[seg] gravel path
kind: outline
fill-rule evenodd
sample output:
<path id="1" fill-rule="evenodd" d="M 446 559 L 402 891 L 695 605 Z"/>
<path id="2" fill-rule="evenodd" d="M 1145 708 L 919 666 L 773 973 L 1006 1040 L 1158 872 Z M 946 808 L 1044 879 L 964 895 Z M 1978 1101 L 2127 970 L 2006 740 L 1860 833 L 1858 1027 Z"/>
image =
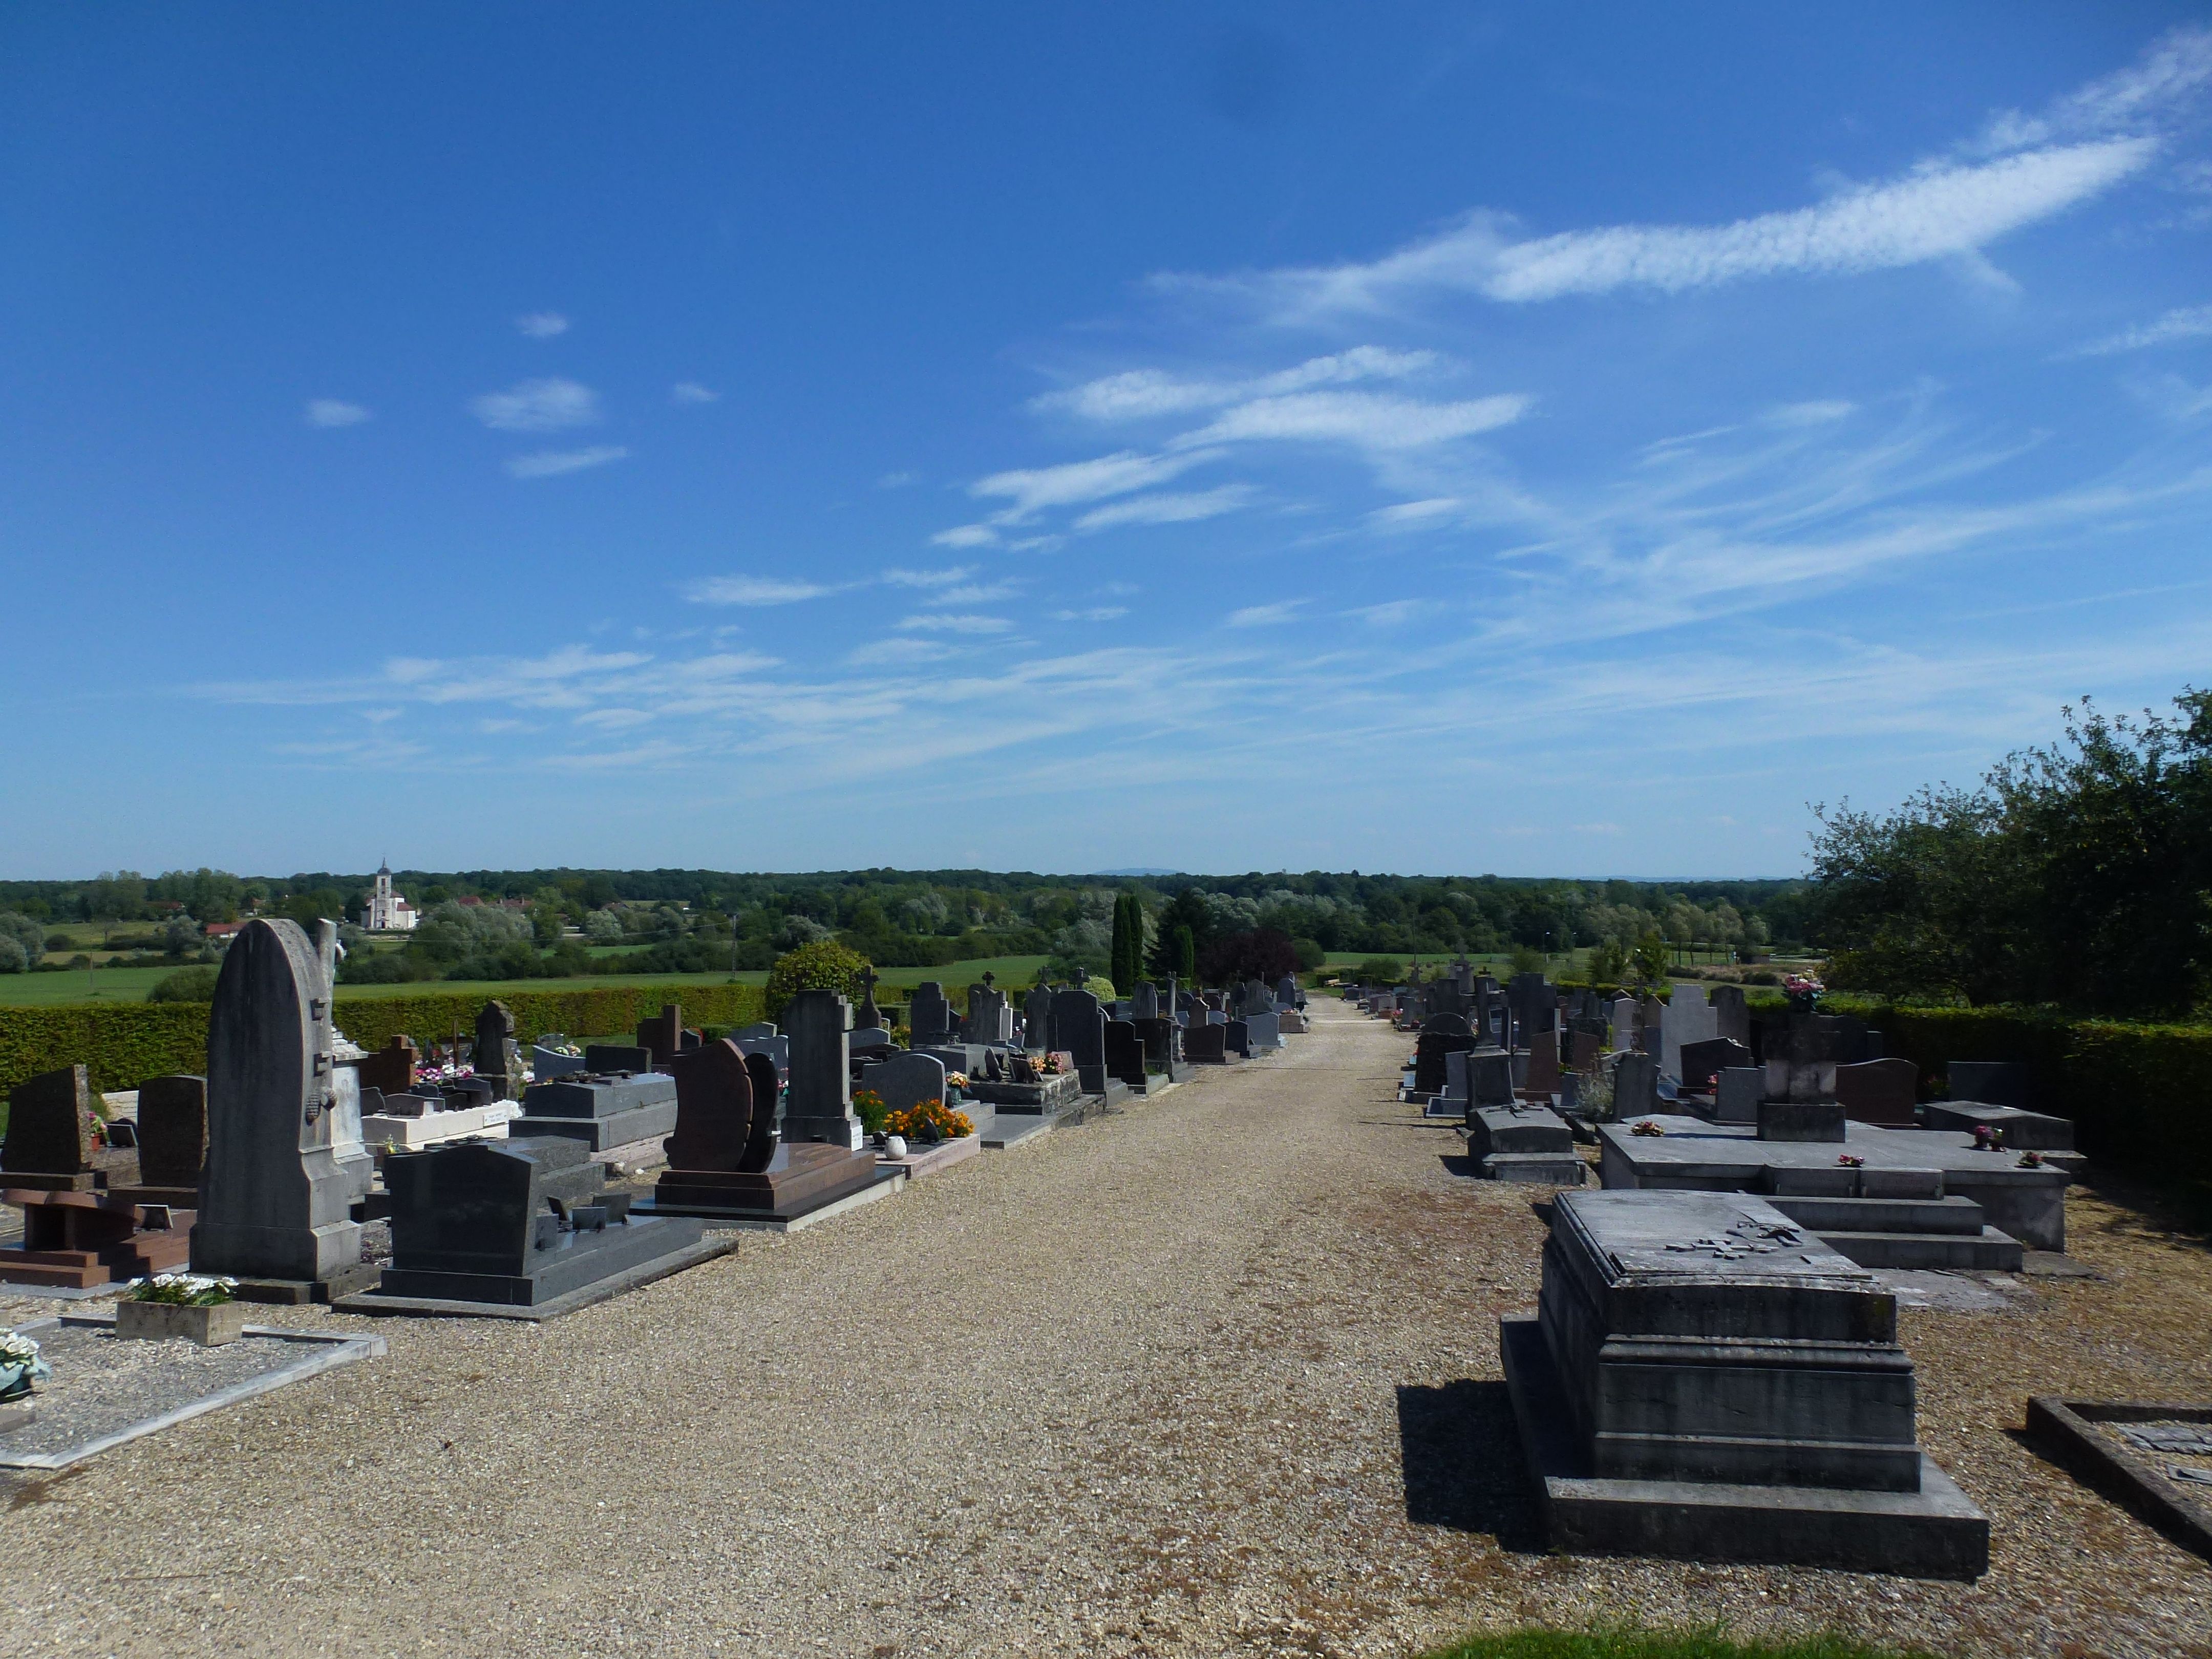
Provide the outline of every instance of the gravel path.
<path id="1" fill-rule="evenodd" d="M 770 1241 L 543 1328 L 500 1322 L 377 1322 L 391 1355 L 180 1426 L 46 1481 L 0 1483 L 0 1641 L 36 1653 L 532 1654 L 581 1650 L 854 1656 L 1411 1652 L 1481 1625 L 1726 1621 L 1747 1633 L 1832 1626 L 1955 1653 L 2212 1654 L 2212 1571 L 2038 1461 L 2009 1435 L 2031 1391 L 2212 1398 L 2212 1265 L 2201 1240 L 2166 1235 L 2093 1194 L 2075 1200 L 2076 1249 L 2102 1281 L 2034 1280 L 1983 1313 L 1908 1311 L 1905 1339 L 1921 1365 L 1923 1441 L 1993 1517 L 1995 1571 L 1972 1588 L 1799 1571 L 1553 1559 L 1536 1552 L 1495 1352 L 1496 1315 L 1533 1306 L 1542 1232 L 1528 1191 L 1468 1182 L 1444 1163 L 1458 1143 L 1391 1097 L 1404 1040 L 1331 1004 L 1282 1057 L 1215 1073 L 1098 1124 L 980 1159 L 821 1229 Z M 289 1310 L 281 1317 L 331 1328 L 372 1322 Z M 50 1310 L 14 1302 L 0 1321 Z"/>

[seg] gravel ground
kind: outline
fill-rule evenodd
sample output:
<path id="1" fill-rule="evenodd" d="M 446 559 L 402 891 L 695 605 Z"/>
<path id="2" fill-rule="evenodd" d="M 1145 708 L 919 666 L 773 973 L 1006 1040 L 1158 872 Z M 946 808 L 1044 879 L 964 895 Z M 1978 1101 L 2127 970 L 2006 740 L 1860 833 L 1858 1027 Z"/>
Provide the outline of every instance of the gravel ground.
<path id="1" fill-rule="evenodd" d="M 1496 1358 L 1495 1316 L 1534 1305 L 1542 1231 L 1528 1192 L 1467 1181 L 1446 1163 L 1458 1142 L 1391 1098 L 1404 1039 L 1331 1004 L 1280 1058 L 1218 1072 L 1097 1124 L 979 1159 L 824 1227 L 770 1241 L 553 1324 L 380 1320 L 392 1353 L 135 1443 L 53 1479 L 0 1482 L 0 1642 L 39 1653 L 532 1653 L 574 1650 L 814 1655 L 1408 1653 L 1480 1626 L 1726 1621 L 1742 1634 L 1832 1627 L 1951 1654 L 2212 1654 L 2212 1571 L 2032 1455 L 2013 1434 L 2032 1392 L 2212 1399 L 2212 1255 L 2105 1194 L 2072 1200 L 2075 1249 L 2102 1278 L 2024 1280 L 1976 1312 L 1908 1310 L 1904 1338 L 1920 1365 L 1923 1442 L 1992 1516 L 1994 1571 L 1974 1587 L 1794 1571 L 1554 1559 L 1538 1550 Z M 370 1324 L 313 1310 L 276 1317 L 331 1328 Z M 0 1321 L 51 1309 L 0 1303 Z"/>

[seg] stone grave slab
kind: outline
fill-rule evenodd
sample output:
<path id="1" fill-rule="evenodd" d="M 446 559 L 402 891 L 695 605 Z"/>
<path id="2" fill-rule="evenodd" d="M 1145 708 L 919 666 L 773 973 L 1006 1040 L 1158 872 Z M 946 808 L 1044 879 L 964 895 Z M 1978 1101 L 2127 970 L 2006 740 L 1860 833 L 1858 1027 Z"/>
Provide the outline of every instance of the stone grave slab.
<path id="1" fill-rule="evenodd" d="M 112 1195 L 138 1205 L 164 1205 L 174 1209 L 198 1209 L 200 1176 L 207 1149 L 206 1080 L 202 1076 L 172 1075 L 144 1079 L 138 1091 L 137 1133 L 140 1180 L 135 1186 L 111 1188 Z"/>
<path id="2" fill-rule="evenodd" d="M 1976 1102 L 1942 1101 L 1929 1103 L 1923 1109 L 1926 1127 L 1971 1133 L 1978 1125 L 2002 1131 L 2003 1144 L 2008 1150 L 2069 1153 L 2074 1151 L 2074 1125 L 2071 1121 L 2043 1114 Z"/>
<path id="3" fill-rule="evenodd" d="M 159 1204 L 139 1205 L 117 1193 L 0 1188 L 0 1201 L 22 1210 L 24 1226 L 21 1245 L 0 1249 L 0 1282 L 82 1291 L 187 1267 L 194 1210 Z"/>
<path id="4" fill-rule="evenodd" d="M 2031 1104 L 2032 1068 L 2022 1062 L 1954 1060 L 1947 1066 L 1948 1091 L 1952 1101 L 1972 1101 L 2027 1111 Z"/>
<path id="5" fill-rule="evenodd" d="M 11 1091 L 5 1141 L 0 1141 L 0 1185 L 23 1190 L 91 1192 L 95 1183 L 91 1162 L 95 1118 L 86 1066 L 76 1065 L 31 1077 Z"/>
<path id="6" fill-rule="evenodd" d="M 676 1079 L 665 1073 L 647 1072 L 632 1074 L 577 1073 L 530 1086 L 521 1103 L 524 1111 L 507 1124 L 509 1136 L 527 1139 L 556 1135 L 580 1140 L 591 1152 L 605 1152 L 632 1142 L 665 1135 L 674 1128 L 678 1110 Z"/>
<path id="7" fill-rule="evenodd" d="M 2026 1417 L 2028 1439 L 2046 1456 L 2179 1545 L 2212 1561 L 2212 1405 L 2195 1402 L 2108 1401 L 2039 1396 L 2030 1399 Z"/>

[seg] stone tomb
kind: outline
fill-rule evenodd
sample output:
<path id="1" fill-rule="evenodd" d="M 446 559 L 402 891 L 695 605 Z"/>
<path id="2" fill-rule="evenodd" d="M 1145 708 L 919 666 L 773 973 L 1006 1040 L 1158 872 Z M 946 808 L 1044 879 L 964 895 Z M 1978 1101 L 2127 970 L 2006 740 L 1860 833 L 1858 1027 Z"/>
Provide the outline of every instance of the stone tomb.
<path id="1" fill-rule="evenodd" d="M 1127 1094 L 1127 1085 L 1108 1073 L 1105 1054 L 1106 1014 L 1097 998 L 1088 991 L 1066 988 L 1053 994 L 1051 1012 L 1057 1046 L 1072 1054 L 1084 1094 L 1103 1096 L 1110 1105 Z"/>
<path id="2" fill-rule="evenodd" d="M 904 1051 L 863 1066 L 860 1085 L 878 1094 L 890 1111 L 907 1111 L 927 1103 L 944 1103 L 949 1066 L 936 1055 Z"/>
<path id="3" fill-rule="evenodd" d="M 701 1242 L 702 1223 L 683 1218 L 632 1218 L 628 1194 L 600 1194 L 599 1170 L 577 1139 L 553 1137 L 462 1144 L 396 1155 L 386 1162 L 386 1179 L 392 1195 L 392 1261 L 376 1292 L 353 1299 L 349 1306 L 368 1312 L 384 1299 L 540 1309 L 616 1279 L 635 1284 L 690 1262 Z"/>
<path id="4" fill-rule="evenodd" d="M 2032 1150 L 2047 1153 L 2072 1154 L 2074 1151 L 2074 1124 L 2069 1120 L 2004 1106 L 1972 1102 L 1932 1101 L 1924 1109 L 1926 1127 L 1971 1133 L 1978 1126 L 2000 1132 L 2003 1148 L 2015 1152 Z"/>
<path id="5" fill-rule="evenodd" d="M 1446 1055 L 1452 1052 L 1469 1050 L 1477 1046 L 1468 1018 L 1455 1012 L 1433 1015 L 1423 1022 L 1417 1039 L 1411 1097 L 1422 1099 L 1443 1092 L 1447 1081 Z"/>
<path id="6" fill-rule="evenodd" d="M 1243 1055 L 1231 1051 L 1227 1043 L 1228 1030 L 1226 1024 L 1194 1023 L 1182 1031 L 1182 1052 L 1186 1063 L 1196 1065 L 1221 1065 L 1241 1060 Z"/>
<path id="7" fill-rule="evenodd" d="M 24 1211 L 24 1236 L 20 1248 L 0 1249 L 0 1282 L 82 1290 L 186 1267 L 190 1254 L 189 1232 L 196 1217 L 192 1209 L 137 1204 L 119 1194 L 60 1190 L 0 1190 L 0 1201 Z"/>
<path id="8" fill-rule="evenodd" d="M 1607 1192 L 1559 1195 L 1544 1255 L 1539 1316 L 1502 1319 L 1499 1335 L 1507 1383 L 1552 1548 L 1571 1553 L 1651 1555 L 1698 1561 L 1762 1563 L 1972 1580 L 1988 1570 L 1988 1523 L 1917 1443 L 1913 1365 L 1896 1338 L 1895 1299 L 1869 1273 L 1827 1249 L 1762 1199 L 1735 1194 Z"/>
<path id="9" fill-rule="evenodd" d="M 335 927 L 320 922 L 315 941 L 289 919 L 254 918 L 235 935 L 221 968 L 209 1014 L 206 1083 L 208 1148 L 189 1258 L 193 1272 L 236 1277 L 247 1300 L 331 1300 L 374 1283 L 378 1269 L 361 1260 L 361 1228 L 350 1217 L 355 1182 L 337 1156 L 330 971 L 335 957 Z"/>
<path id="10" fill-rule="evenodd" d="M 1516 1102 L 1510 1104 L 1470 1105 L 1465 1116 L 1468 1155 L 1486 1178 L 1510 1182 L 1568 1186 L 1583 1185 L 1588 1168 L 1575 1150 L 1571 1133 L 1565 1120 L 1547 1106 Z"/>
<path id="11" fill-rule="evenodd" d="M 642 1073 L 576 1073 L 530 1086 L 522 1102 L 523 1114 L 507 1125 L 510 1137 L 526 1139 L 559 1137 L 580 1140 L 589 1152 L 600 1152 L 666 1135 L 676 1125 L 678 1094 L 673 1079 L 666 1073 L 649 1071 Z"/>
<path id="12" fill-rule="evenodd" d="M 95 1119 L 86 1066 L 77 1065 L 36 1075 L 16 1087 L 9 1096 L 9 1116 L 4 1143 L 0 1143 L 0 1186 L 20 1190 L 90 1192 L 96 1183 L 91 1164 Z"/>
<path id="13" fill-rule="evenodd" d="M 934 1045 L 958 1036 L 951 1006 L 940 982 L 926 981 L 919 983 L 911 994 L 908 1013 L 910 1045 L 917 1048 Z"/>
<path id="14" fill-rule="evenodd" d="M 585 1072 L 596 1075 L 641 1074 L 655 1070 L 650 1048 L 635 1044 L 607 1043 L 587 1043 L 585 1047 Z"/>
<path id="15" fill-rule="evenodd" d="M 139 1085 L 137 1126 L 139 1182 L 134 1186 L 112 1188 L 110 1194 L 132 1204 L 167 1206 L 173 1209 L 198 1210 L 198 1188 L 208 1144 L 206 1080 L 198 1076 L 172 1075 L 145 1079 Z"/>
<path id="16" fill-rule="evenodd" d="M 641 1213 L 781 1224 L 797 1219 L 873 1186 L 879 1178 L 875 1154 L 832 1139 L 778 1143 L 774 1129 L 774 1079 L 765 1056 L 744 1054 L 727 1039 L 705 1044 L 675 1062 L 680 1113 L 676 1130 L 665 1145 L 668 1163 L 650 1200 L 638 1206 Z M 942 1070 L 936 1067 L 938 1087 L 942 1090 Z"/>
<path id="17" fill-rule="evenodd" d="M 541 1083 L 589 1070 L 586 1055 L 564 1054 L 540 1045 L 532 1048 L 531 1066 L 533 1081 Z"/>
<path id="18" fill-rule="evenodd" d="M 1869 1268 L 2017 1271 L 2024 1248 L 2063 1252 L 2065 1170 L 2049 1162 L 2025 1166 L 2017 1152 L 1977 1150 L 1970 1134 L 1846 1122 L 1843 1142 L 1764 1139 L 1750 1127 L 1674 1115 L 1648 1118 L 1662 1133 L 1637 1136 L 1626 1123 L 1599 1126 L 1602 1183 L 1608 1188 L 1753 1193 L 1766 1197 L 1838 1252 Z"/>
<path id="19" fill-rule="evenodd" d="M 1248 1012 L 1243 1017 L 1248 1042 L 1253 1050 L 1261 1053 L 1278 1052 L 1283 1048 L 1279 1013 L 1270 1012 Z"/>
<path id="20" fill-rule="evenodd" d="M 1850 1120 L 1907 1128 L 1915 1125 L 1918 1068 L 1909 1060 L 1892 1057 L 1836 1066 L 1834 1072 L 1835 1097 Z"/>
<path id="21" fill-rule="evenodd" d="M 495 1100 L 519 1099 L 525 1086 L 516 1041 L 514 1018 L 503 1003 L 494 999 L 485 1004 L 477 1015 L 471 1066 L 474 1075 L 489 1083 Z"/>

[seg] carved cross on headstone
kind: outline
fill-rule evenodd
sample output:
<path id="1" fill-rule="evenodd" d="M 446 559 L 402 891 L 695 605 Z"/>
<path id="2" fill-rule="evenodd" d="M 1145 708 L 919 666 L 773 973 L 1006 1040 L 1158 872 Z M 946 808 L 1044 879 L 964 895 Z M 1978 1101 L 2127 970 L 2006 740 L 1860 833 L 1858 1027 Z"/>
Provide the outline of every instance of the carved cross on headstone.
<path id="1" fill-rule="evenodd" d="M 981 981 L 988 989 L 994 987 L 995 975 L 992 971 L 987 970 L 981 977 Z"/>
<path id="2" fill-rule="evenodd" d="M 855 1015 L 856 1028 L 881 1027 L 883 1020 L 873 995 L 878 976 L 871 965 L 864 965 L 856 976 L 856 981 L 861 989 L 862 1000 Z"/>

